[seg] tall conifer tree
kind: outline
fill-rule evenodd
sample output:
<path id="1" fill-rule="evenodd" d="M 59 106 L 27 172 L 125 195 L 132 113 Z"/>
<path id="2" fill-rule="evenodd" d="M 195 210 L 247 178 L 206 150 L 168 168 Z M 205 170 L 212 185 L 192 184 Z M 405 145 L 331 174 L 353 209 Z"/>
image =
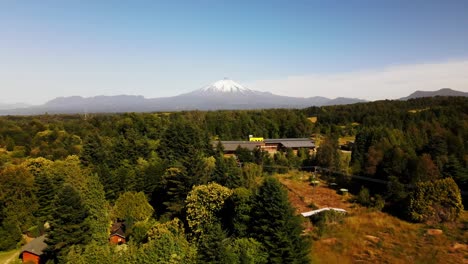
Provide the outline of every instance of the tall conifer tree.
<path id="1" fill-rule="evenodd" d="M 83 204 L 79 193 L 71 186 L 67 184 L 57 194 L 52 213 L 52 219 L 50 223 L 50 228 L 47 232 L 46 244 L 48 245 L 47 252 L 53 259 L 67 253 L 68 248 L 73 245 L 81 245 L 85 244 L 90 240 L 89 227 L 85 220 L 88 216 L 89 213 Z"/>
<path id="2" fill-rule="evenodd" d="M 287 192 L 276 178 L 266 178 L 264 183 L 259 189 L 254 201 L 252 212 L 252 222 L 251 227 L 254 238 L 264 245 L 269 255 L 268 260 L 269 263 L 310 263 L 308 255 L 310 244 L 301 236 L 302 230 L 300 219 L 294 215 L 294 210 L 288 200 Z"/>

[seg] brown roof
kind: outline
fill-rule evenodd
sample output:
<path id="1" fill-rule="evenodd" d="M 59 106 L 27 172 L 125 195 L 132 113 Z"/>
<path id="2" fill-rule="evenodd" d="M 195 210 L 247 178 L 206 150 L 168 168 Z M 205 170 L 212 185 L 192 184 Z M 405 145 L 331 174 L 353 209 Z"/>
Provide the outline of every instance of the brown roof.
<path id="1" fill-rule="evenodd" d="M 116 235 L 121 237 L 124 238 L 125 238 L 125 224 L 122 222 L 117 222 L 113 224 L 111 228 L 111 232 L 110 236 Z"/>
<path id="2" fill-rule="evenodd" d="M 30 242 L 25 245 L 21 248 L 21 254 L 24 252 L 28 252 L 39 256 L 43 254 L 43 251 L 47 248 L 47 244 L 45 242 L 45 235 L 43 235 L 34 239 Z"/>

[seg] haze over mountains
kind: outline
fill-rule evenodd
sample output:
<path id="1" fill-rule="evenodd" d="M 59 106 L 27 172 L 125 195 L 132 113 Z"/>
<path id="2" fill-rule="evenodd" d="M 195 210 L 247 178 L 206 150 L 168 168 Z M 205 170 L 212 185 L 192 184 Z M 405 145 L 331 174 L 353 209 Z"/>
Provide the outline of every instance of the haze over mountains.
<path id="1" fill-rule="evenodd" d="M 21 108 L 29 107 L 30 105 L 23 103 L 15 103 L 11 104 L 3 103 L 0 102 L 0 110 L 14 109 Z"/>
<path id="2" fill-rule="evenodd" d="M 366 101 L 361 99 L 340 97 L 333 99 L 318 96 L 305 98 L 284 96 L 276 95 L 269 92 L 262 92 L 249 89 L 232 80 L 225 78 L 203 88 L 187 93 L 172 97 L 150 98 L 145 98 L 142 96 L 124 95 L 110 96 L 98 96 L 85 98 L 80 96 L 60 97 L 53 99 L 42 105 L 36 106 L 12 105 L 0 105 L 0 114 L 5 115 L 18 115 L 41 114 L 48 113 L 52 114 L 65 113 L 100 113 L 133 112 L 170 111 L 193 110 L 245 109 L 288 108 L 302 108 L 312 106 L 317 106 L 351 104 Z M 400 99 L 405 100 L 413 98 L 439 95 L 446 96 L 468 96 L 468 93 L 460 92 L 445 88 L 438 91 L 430 92 L 424 92 L 418 91 L 406 97 Z"/>

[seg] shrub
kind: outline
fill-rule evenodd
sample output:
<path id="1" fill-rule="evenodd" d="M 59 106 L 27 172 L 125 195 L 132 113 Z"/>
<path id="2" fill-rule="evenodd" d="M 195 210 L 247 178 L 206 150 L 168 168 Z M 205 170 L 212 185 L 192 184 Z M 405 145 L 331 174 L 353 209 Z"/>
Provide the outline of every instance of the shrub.
<path id="1" fill-rule="evenodd" d="M 376 195 L 375 198 L 372 199 L 372 207 L 377 210 L 380 211 L 384 208 L 385 204 L 385 201 L 381 195 Z"/>
<path id="2" fill-rule="evenodd" d="M 364 187 L 362 187 L 356 199 L 358 200 L 356 201 L 362 205 L 367 207 L 371 205 L 371 199 L 370 194 L 368 189 Z"/>
<path id="3" fill-rule="evenodd" d="M 409 216 L 411 220 L 418 222 L 425 222 L 429 221 L 442 222 L 455 221 L 460 215 L 463 209 L 460 190 L 455 182 L 452 178 L 447 178 L 443 179 L 430 182 L 421 182 L 417 184 L 414 191 L 411 195 L 409 207 Z"/>
<path id="4" fill-rule="evenodd" d="M 346 215 L 342 212 L 331 210 L 330 211 L 326 211 L 318 214 L 311 217 L 311 220 L 316 228 L 316 235 L 319 237 L 323 236 L 326 232 L 330 230 L 335 224 L 342 223 L 345 216 Z"/>

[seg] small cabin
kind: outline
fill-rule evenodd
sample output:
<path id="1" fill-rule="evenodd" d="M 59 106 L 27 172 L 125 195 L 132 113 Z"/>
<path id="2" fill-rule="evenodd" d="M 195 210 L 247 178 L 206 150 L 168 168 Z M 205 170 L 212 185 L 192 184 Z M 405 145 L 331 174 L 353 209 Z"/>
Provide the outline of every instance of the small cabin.
<path id="1" fill-rule="evenodd" d="M 47 248 L 47 244 L 45 242 L 45 235 L 36 238 L 31 241 L 22 247 L 20 253 L 19 258 L 22 259 L 22 263 L 41 264 L 46 262 L 46 261 L 43 257 L 44 250 Z"/>
<path id="2" fill-rule="evenodd" d="M 111 228 L 111 232 L 109 238 L 110 243 L 113 244 L 118 245 L 125 244 L 126 242 L 125 230 L 125 226 L 124 222 L 117 222 L 113 224 Z"/>

